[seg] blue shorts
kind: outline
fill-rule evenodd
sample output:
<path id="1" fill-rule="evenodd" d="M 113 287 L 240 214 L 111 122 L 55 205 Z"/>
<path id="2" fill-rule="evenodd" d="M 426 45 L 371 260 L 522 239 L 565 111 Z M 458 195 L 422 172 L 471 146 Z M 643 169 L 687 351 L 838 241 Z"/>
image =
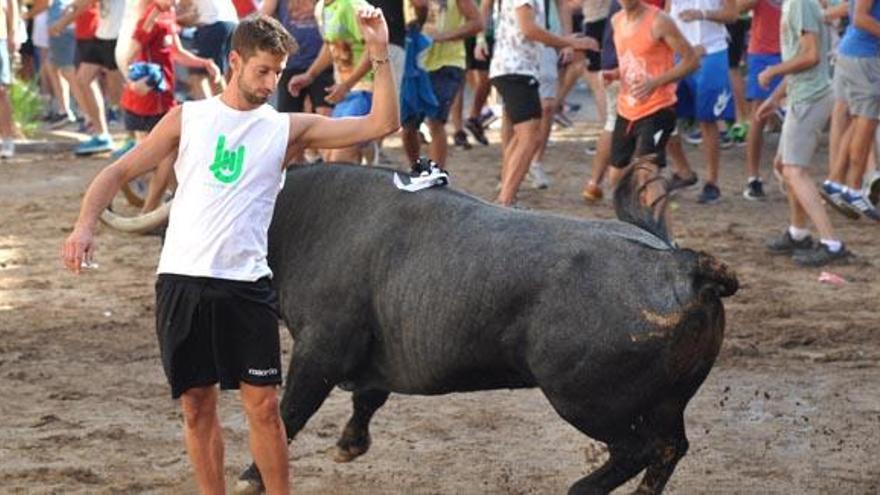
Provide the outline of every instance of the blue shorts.
<path id="1" fill-rule="evenodd" d="M 12 84 L 11 62 L 8 50 L 7 39 L 0 39 L 0 85 L 9 86 Z"/>
<path id="2" fill-rule="evenodd" d="M 763 89 L 758 82 L 758 76 L 767 67 L 781 63 L 781 58 L 780 54 L 748 54 L 747 64 L 748 68 L 747 84 L 745 96 L 747 100 L 764 100 L 768 98 L 776 88 L 782 80 L 781 75 L 773 79 L 768 89 Z"/>
<path id="3" fill-rule="evenodd" d="M 726 49 L 702 57 L 700 68 L 679 82 L 677 93 L 678 102 L 677 107 L 678 116 L 684 118 L 693 118 L 702 122 L 714 122 L 720 120 L 726 120 L 730 121 L 734 119 L 734 101 L 728 74 L 728 55 Z"/>
<path id="4" fill-rule="evenodd" d="M 352 91 L 341 101 L 333 108 L 332 117 L 352 117 L 368 115 L 370 113 L 372 102 L 372 93 L 367 91 L 359 90 Z"/>
<path id="5" fill-rule="evenodd" d="M 75 63 L 76 42 L 73 30 L 69 29 L 62 32 L 61 36 L 50 36 L 49 43 L 49 56 L 51 63 L 60 68 L 74 67 Z"/>
<path id="6" fill-rule="evenodd" d="M 464 70 L 458 67 L 448 66 L 444 66 L 436 70 L 428 73 L 431 81 L 433 91 L 438 102 L 438 108 L 435 114 L 416 116 L 403 124 L 411 128 L 419 126 L 425 117 L 434 121 L 446 124 L 452 103 L 455 98 L 464 81 Z"/>

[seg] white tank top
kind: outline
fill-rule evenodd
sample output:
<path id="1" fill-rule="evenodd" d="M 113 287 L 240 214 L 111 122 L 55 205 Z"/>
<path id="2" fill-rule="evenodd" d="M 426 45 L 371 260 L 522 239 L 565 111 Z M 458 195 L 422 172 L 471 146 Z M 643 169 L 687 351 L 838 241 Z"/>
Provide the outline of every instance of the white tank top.
<path id="1" fill-rule="evenodd" d="M 705 48 L 707 55 L 726 49 L 728 45 L 727 41 L 728 33 L 725 25 L 717 22 L 701 20 L 689 22 L 683 22 L 679 17 L 680 12 L 688 9 L 711 10 L 718 10 L 722 8 L 723 0 L 672 0 L 670 13 L 684 37 L 694 46 L 701 45 Z"/>
<path id="2" fill-rule="evenodd" d="M 284 158 L 289 138 L 289 114 L 279 113 L 267 104 L 250 111 L 239 111 L 229 107 L 217 97 L 183 104 L 179 151 L 174 167 L 178 185 L 171 208 L 166 236 L 157 272 L 243 281 L 254 281 L 271 274 L 267 261 L 267 234 L 277 196 L 282 183 Z"/>

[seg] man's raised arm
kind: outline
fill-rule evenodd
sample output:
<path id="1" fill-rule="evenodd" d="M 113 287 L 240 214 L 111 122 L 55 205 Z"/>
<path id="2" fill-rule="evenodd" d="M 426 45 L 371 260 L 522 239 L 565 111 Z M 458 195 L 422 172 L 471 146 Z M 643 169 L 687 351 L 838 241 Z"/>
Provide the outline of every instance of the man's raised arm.
<path id="1" fill-rule="evenodd" d="M 385 136 L 400 127 L 399 117 L 398 98 L 388 57 L 388 33 L 385 20 L 380 10 L 372 7 L 365 7 L 358 10 L 357 18 L 365 43 L 366 55 L 372 59 L 374 74 L 374 86 L 371 112 L 363 117 L 330 118 L 315 114 L 305 114 L 297 113 L 291 115 L 290 140 L 300 146 L 325 149 L 346 147 Z"/>

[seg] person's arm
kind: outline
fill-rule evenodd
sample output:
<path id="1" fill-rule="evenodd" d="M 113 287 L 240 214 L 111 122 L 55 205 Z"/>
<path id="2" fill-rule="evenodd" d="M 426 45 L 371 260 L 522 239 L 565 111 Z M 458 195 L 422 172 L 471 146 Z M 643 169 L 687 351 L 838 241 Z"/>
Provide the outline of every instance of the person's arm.
<path id="1" fill-rule="evenodd" d="M 569 36 L 573 34 L 572 19 L 572 10 L 568 1 L 564 0 L 556 0 L 560 21 L 563 36 Z M 572 47 L 565 47 L 559 50 L 559 59 L 563 64 L 567 64 L 572 61 L 574 54 Z"/>
<path id="2" fill-rule="evenodd" d="M 316 58 L 305 72 L 291 77 L 288 84 L 287 89 L 292 96 L 297 96 L 301 90 L 312 83 L 316 77 L 328 68 L 332 66 L 332 56 L 328 44 L 325 42 Z"/>
<path id="3" fill-rule="evenodd" d="M 328 93 L 325 98 L 327 102 L 334 104 L 339 103 L 359 81 L 369 73 L 372 63 L 368 54 L 364 52 L 358 64 L 346 80 L 335 84 L 328 89 Z"/>
<path id="4" fill-rule="evenodd" d="M 712 10 L 690 9 L 685 10 L 679 13 L 679 18 L 686 22 L 690 22 L 700 20 L 705 20 L 725 24 L 729 24 L 735 22 L 738 17 L 736 0 L 723 0 L 723 4 L 721 9 Z"/>
<path id="5" fill-rule="evenodd" d="M 361 117 L 329 118 L 321 115 L 297 113 L 291 114 L 289 143 L 302 147 L 324 149 L 345 147 L 382 137 L 398 129 L 400 125 L 399 119 L 398 98 L 388 57 L 388 31 L 381 10 L 366 6 L 359 9 L 357 16 L 358 23 L 365 42 L 365 53 L 374 63 L 374 89 L 370 114 Z"/>
<path id="6" fill-rule="evenodd" d="M 587 50 L 598 51 L 598 44 L 595 39 L 588 37 L 561 37 L 549 32 L 536 24 L 534 10 L 529 4 L 517 6 L 515 10 L 518 25 L 525 38 L 531 41 L 538 42 L 551 47 L 558 48 L 572 47 L 573 49 L 582 51 Z"/>
<path id="7" fill-rule="evenodd" d="M 762 120 L 768 118 L 776 109 L 780 104 L 780 103 L 787 93 L 787 79 L 783 79 L 783 80 L 770 95 L 770 96 L 763 101 L 756 111 L 756 117 Z"/>
<path id="8" fill-rule="evenodd" d="M 50 34 L 57 36 L 83 12 L 98 0 L 74 0 L 74 2 L 66 8 L 62 16 L 50 28 Z"/>
<path id="9" fill-rule="evenodd" d="M 473 0 L 456 0 L 459 11 L 466 21 L 457 28 L 452 30 L 432 35 L 432 40 L 437 43 L 448 42 L 462 40 L 469 37 L 474 36 L 484 28 L 484 23 L 480 13 Z"/>
<path id="10" fill-rule="evenodd" d="M 275 15 L 278 3 L 278 0 L 264 0 L 260 7 L 259 11 L 267 16 L 274 17 Z"/>
<path id="11" fill-rule="evenodd" d="M 880 22 L 871 15 L 871 11 L 875 2 L 880 0 L 855 0 L 855 3 L 853 25 L 858 28 L 876 37 L 880 37 Z"/>
<path id="12" fill-rule="evenodd" d="M 476 36 L 476 40 L 473 54 L 475 59 L 481 61 L 485 61 L 488 57 L 489 54 L 488 45 L 486 38 L 486 31 L 492 20 L 492 16 L 493 0 L 483 0 L 480 6 L 480 13 L 483 20 L 483 28 Z"/>
<path id="13" fill-rule="evenodd" d="M 654 38 L 668 45 L 679 58 L 678 62 L 669 70 L 652 79 L 647 79 L 632 86 L 631 91 L 633 96 L 640 99 L 648 97 L 656 89 L 679 81 L 699 68 L 699 57 L 694 49 L 681 33 L 672 19 L 664 13 L 660 12 L 655 16 L 652 28 L 652 34 Z"/>
<path id="14" fill-rule="evenodd" d="M 63 244 L 61 255 L 65 265 L 72 272 L 79 273 L 83 262 L 90 261 L 95 247 L 94 234 L 99 215 L 108 206 L 123 184 L 155 168 L 159 162 L 155 157 L 165 157 L 177 148 L 181 131 L 181 107 L 177 106 L 171 109 L 160 121 L 145 139 L 118 160 L 101 170 L 91 183 L 83 199 L 79 216 L 72 232 Z"/>
<path id="15" fill-rule="evenodd" d="M 761 72 L 758 77 L 758 82 L 762 87 L 767 88 L 773 79 L 779 76 L 784 76 L 805 71 L 817 65 L 821 60 L 821 56 L 824 56 L 820 53 L 818 33 L 810 31 L 803 31 L 799 39 L 798 50 L 794 56 L 778 64 L 768 67 Z"/>
<path id="16" fill-rule="evenodd" d="M 845 1 L 833 6 L 828 7 L 823 10 L 823 19 L 827 22 L 831 22 L 837 19 L 840 19 L 848 16 L 848 3 L 849 2 Z"/>
<path id="17" fill-rule="evenodd" d="M 9 51 L 10 60 L 15 56 L 18 49 L 17 37 L 16 32 L 18 27 L 20 14 L 17 0 L 6 0 L 6 15 L 4 16 L 6 21 L 7 45 L 8 53 Z"/>
<path id="18" fill-rule="evenodd" d="M 35 0 L 30 10 L 29 10 L 21 15 L 22 20 L 27 21 L 31 20 L 41 13 L 47 10 L 49 6 L 49 0 Z"/>
<path id="19" fill-rule="evenodd" d="M 210 78 L 216 81 L 221 76 L 220 71 L 212 59 L 197 56 L 183 46 L 178 34 L 173 34 L 173 47 L 172 58 L 173 62 L 192 68 L 200 68 L 206 70 Z"/>

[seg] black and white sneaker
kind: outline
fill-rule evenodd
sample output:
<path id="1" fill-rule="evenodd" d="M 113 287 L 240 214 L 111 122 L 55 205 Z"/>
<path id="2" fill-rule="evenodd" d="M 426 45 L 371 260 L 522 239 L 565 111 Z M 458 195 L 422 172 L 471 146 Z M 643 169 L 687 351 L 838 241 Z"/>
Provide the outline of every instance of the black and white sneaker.
<path id="1" fill-rule="evenodd" d="M 743 197 L 748 200 L 755 201 L 762 200 L 766 198 L 763 187 L 763 183 L 760 178 L 756 178 L 748 181 L 747 186 L 743 192 Z"/>
<path id="2" fill-rule="evenodd" d="M 789 255 L 794 253 L 799 250 L 808 250 L 813 248 L 813 239 L 808 234 L 804 239 L 798 240 L 793 239 L 788 229 L 786 229 L 783 234 L 779 237 L 769 240 L 766 244 L 767 251 L 772 254 L 784 254 Z"/>
<path id="3" fill-rule="evenodd" d="M 819 242 L 810 249 L 796 251 L 793 256 L 794 262 L 799 265 L 813 267 L 823 266 L 831 263 L 846 262 L 852 255 L 841 242 L 840 248 L 836 251 L 831 251 L 826 244 Z"/>

